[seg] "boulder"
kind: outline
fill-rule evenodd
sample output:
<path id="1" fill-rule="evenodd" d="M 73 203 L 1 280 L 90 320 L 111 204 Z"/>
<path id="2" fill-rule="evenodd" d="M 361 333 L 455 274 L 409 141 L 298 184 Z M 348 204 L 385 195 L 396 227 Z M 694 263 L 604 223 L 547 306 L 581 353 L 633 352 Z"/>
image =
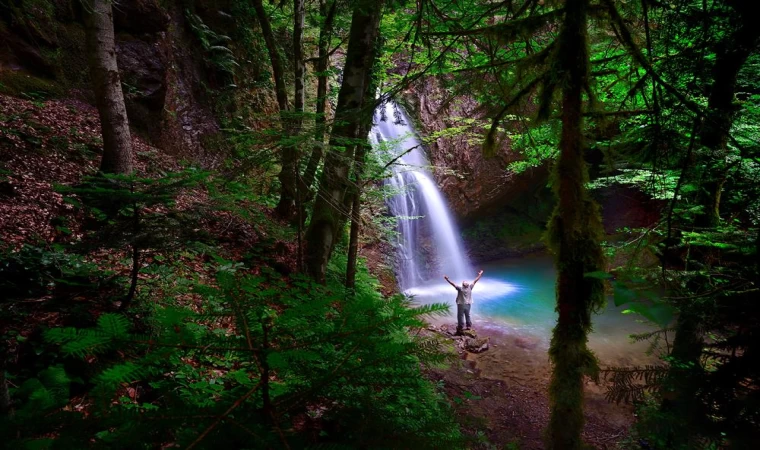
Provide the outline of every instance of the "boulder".
<path id="1" fill-rule="evenodd" d="M 474 353 L 480 353 L 489 350 L 489 343 L 490 339 L 486 337 L 487 338 L 480 338 L 464 337 L 464 349 L 469 352 Z"/>

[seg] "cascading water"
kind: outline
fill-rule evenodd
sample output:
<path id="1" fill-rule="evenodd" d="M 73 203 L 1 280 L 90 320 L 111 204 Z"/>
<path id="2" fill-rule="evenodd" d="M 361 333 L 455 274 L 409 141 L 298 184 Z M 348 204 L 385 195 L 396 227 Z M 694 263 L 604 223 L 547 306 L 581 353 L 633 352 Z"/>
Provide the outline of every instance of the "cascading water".
<path id="1" fill-rule="evenodd" d="M 387 102 L 376 110 L 370 138 L 377 149 L 381 146 L 393 156 L 399 158 L 393 166 L 393 175 L 387 183 L 397 192 L 388 202 L 389 208 L 398 221 L 398 241 L 399 263 L 398 278 L 403 291 L 425 282 L 428 278 L 440 278 L 444 273 L 458 281 L 474 278 L 475 274 L 463 249 L 462 243 L 455 225 L 450 216 L 447 204 L 426 168 L 429 164 L 421 144 L 415 135 L 403 110 L 393 103 Z M 423 247 L 427 247 L 431 251 L 423 252 Z"/>

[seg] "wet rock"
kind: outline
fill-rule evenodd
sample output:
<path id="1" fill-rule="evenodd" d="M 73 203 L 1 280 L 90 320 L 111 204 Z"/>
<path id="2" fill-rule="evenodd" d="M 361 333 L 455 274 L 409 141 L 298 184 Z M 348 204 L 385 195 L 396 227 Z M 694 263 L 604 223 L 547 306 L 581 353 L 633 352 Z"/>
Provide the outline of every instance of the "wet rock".
<path id="1" fill-rule="evenodd" d="M 490 339 L 486 337 L 487 338 L 478 338 L 464 337 L 464 349 L 469 352 L 474 353 L 480 353 L 489 350 L 489 343 Z"/>
<path id="2" fill-rule="evenodd" d="M 55 69 L 51 63 L 43 56 L 40 49 L 33 46 L 13 34 L 5 32 L 0 27 L 0 41 L 5 44 L 3 49 L 0 49 L 0 67 L 5 66 L 13 70 L 17 70 L 23 68 L 36 75 L 47 77 L 53 77 L 55 73 Z"/>
<path id="3" fill-rule="evenodd" d="M 165 78 L 167 69 L 157 44 L 137 39 L 118 40 L 118 53 L 117 58 L 126 97 L 128 101 L 132 101 L 142 104 L 152 111 L 159 111 L 163 108 L 166 92 Z"/>

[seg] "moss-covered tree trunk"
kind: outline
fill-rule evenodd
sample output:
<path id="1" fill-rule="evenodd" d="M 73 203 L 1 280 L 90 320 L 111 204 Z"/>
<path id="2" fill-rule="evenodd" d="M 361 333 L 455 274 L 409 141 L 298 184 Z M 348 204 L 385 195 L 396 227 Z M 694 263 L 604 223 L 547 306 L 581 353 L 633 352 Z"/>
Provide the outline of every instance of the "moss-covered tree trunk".
<path id="1" fill-rule="evenodd" d="M 556 450 L 570 450 L 583 448 L 581 435 L 584 423 L 583 408 L 583 375 L 598 377 L 598 366 L 594 356 L 587 346 L 587 335 L 591 329 L 591 314 L 604 304 L 602 280 L 583 276 L 587 273 L 603 269 L 603 256 L 600 244 L 603 232 L 598 206 L 589 196 L 585 186 L 588 176 L 584 159 L 583 110 L 582 94 L 588 82 L 587 12 L 589 0 L 566 0 L 565 15 L 559 38 L 559 45 L 553 66 L 554 74 L 562 90 L 561 109 L 562 128 L 559 158 L 555 165 L 553 188 L 558 201 L 549 224 L 548 235 L 550 246 L 554 253 L 558 272 L 556 295 L 558 319 L 553 331 L 549 353 L 553 365 L 549 396 L 551 415 L 547 436 L 547 447 Z"/>
<path id="2" fill-rule="evenodd" d="M 346 60 L 330 142 L 329 150 L 325 158 L 324 167 L 319 186 L 319 192 L 313 207 L 312 217 L 306 236 L 307 243 L 306 262 L 308 272 L 319 281 L 324 281 L 327 266 L 340 233 L 343 229 L 349 214 L 344 205 L 350 184 L 349 176 L 354 158 L 354 150 L 358 139 L 367 139 L 359 135 L 363 123 L 372 114 L 366 114 L 365 108 L 372 108 L 373 102 L 368 98 L 366 85 L 370 82 L 369 74 L 374 66 L 375 56 L 375 43 L 378 37 L 381 12 L 383 2 L 376 0 L 362 0 L 357 2 L 352 17 Z"/>
<path id="3" fill-rule="evenodd" d="M 100 169 L 103 173 L 127 174 L 133 172 L 133 157 L 130 131 L 117 63 L 112 6 L 112 0 L 83 0 L 88 59 L 95 97 L 99 114 L 103 139 L 103 154 Z"/>

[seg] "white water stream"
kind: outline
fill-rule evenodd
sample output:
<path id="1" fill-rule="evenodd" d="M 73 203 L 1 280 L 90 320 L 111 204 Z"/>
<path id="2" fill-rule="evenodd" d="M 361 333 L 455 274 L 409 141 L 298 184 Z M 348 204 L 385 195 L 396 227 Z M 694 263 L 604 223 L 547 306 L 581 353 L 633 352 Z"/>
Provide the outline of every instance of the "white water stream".
<path id="1" fill-rule="evenodd" d="M 440 293 L 442 301 L 454 299 L 456 292 L 442 279 L 443 275 L 448 275 L 456 284 L 465 280 L 472 281 L 477 273 L 463 249 L 462 241 L 457 227 L 451 216 L 448 205 L 437 186 L 429 170 L 430 164 L 405 112 L 394 103 L 387 102 L 375 111 L 374 124 L 369 137 L 377 151 L 388 151 L 393 158 L 401 155 L 392 167 L 393 175 L 387 182 L 397 193 L 387 201 L 391 213 L 396 217 L 398 237 L 397 241 L 398 261 L 397 276 L 401 289 L 410 294 L 423 294 Z M 487 274 L 477 286 L 478 298 L 502 294 L 512 288 L 509 284 L 488 278 Z"/>

